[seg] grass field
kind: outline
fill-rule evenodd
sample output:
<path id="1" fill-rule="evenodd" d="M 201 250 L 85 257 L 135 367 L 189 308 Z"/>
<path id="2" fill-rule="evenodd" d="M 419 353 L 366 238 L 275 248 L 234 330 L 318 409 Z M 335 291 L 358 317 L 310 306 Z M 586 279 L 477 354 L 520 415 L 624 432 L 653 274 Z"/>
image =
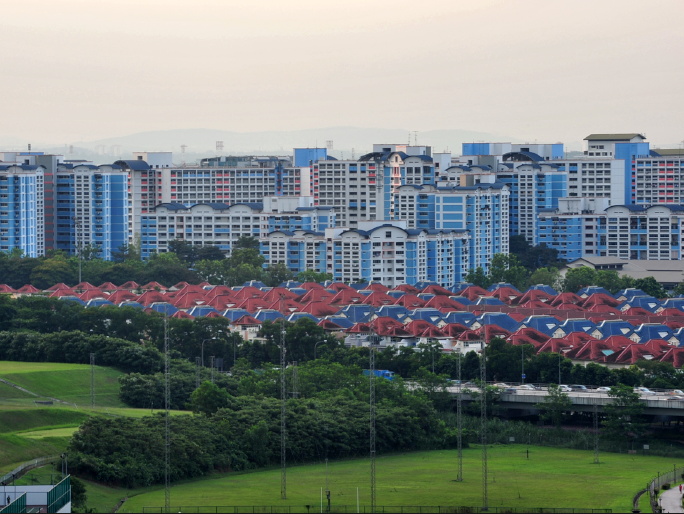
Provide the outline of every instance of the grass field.
<path id="1" fill-rule="evenodd" d="M 630 512 L 632 496 L 658 471 L 670 470 L 674 462 L 666 458 L 619 454 L 601 454 L 601 465 L 593 464 L 593 452 L 530 446 L 530 459 L 526 459 L 526 447 L 521 445 L 492 446 L 489 450 L 489 506 L 494 507 L 558 507 L 611 508 L 615 512 Z M 456 482 L 456 451 L 432 451 L 382 457 L 377 458 L 377 506 L 421 505 L 481 506 L 481 450 L 475 447 L 464 451 L 464 483 Z M 240 474 L 218 475 L 201 480 L 173 485 L 171 492 L 172 506 L 292 505 L 303 509 L 306 504 L 320 507 L 320 489 L 325 487 L 325 465 L 315 464 L 288 468 L 288 500 L 280 500 L 280 469 Z M 356 505 L 356 487 L 359 487 L 360 505 L 369 505 L 369 460 L 362 459 L 329 463 L 329 484 L 334 505 Z M 119 512 L 141 512 L 143 506 L 163 506 L 165 490 L 158 488 L 123 492 L 129 498 Z M 99 489 L 98 499 L 113 504 L 122 495 L 122 490 Z"/>
<path id="2" fill-rule="evenodd" d="M 71 403 L 82 405 L 90 405 L 90 394 L 91 376 L 90 365 L 55 363 L 41 363 L 0 361 L 0 377 L 43 397 L 52 397 Z M 118 398 L 119 385 L 118 378 L 122 373 L 112 368 L 101 367 L 96 367 L 95 374 L 95 389 L 96 405 L 110 407 L 121 407 L 125 405 Z M 0 398 L 24 398 L 30 395 L 2 383 L 4 387 L 0 388 Z"/>

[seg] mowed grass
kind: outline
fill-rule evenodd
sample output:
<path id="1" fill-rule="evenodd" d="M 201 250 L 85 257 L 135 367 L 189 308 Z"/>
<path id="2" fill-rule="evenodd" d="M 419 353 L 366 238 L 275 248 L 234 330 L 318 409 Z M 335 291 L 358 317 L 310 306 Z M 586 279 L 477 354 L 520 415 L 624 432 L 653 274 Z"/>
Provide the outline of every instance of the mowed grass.
<path id="1" fill-rule="evenodd" d="M 38 430 L 26 432 L 22 432 L 17 434 L 19 436 L 28 438 L 33 439 L 42 439 L 52 437 L 66 437 L 70 438 L 78 429 L 78 427 L 67 427 L 63 428 L 56 428 L 44 430 Z"/>
<path id="2" fill-rule="evenodd" d="M 20 390 L 5 383 L 0 382 L 0 398 L 7 399 L 37 399 L 37 397 L 25 392 Z"/>
<path id="3" fill-rule="evenodd" d="M 600 466 L 593 463 L 593 452 L 539 447 L 530 447 L 530 459 L 526 458 L 526 445 L 507 445 L 489 447 L 489 506 L 494 507 L 548 507 L 609 508 L 616 512 L 629 512 L 632 507 L 632 498 L 656 472 L 671 469 L 675 462 L 667 458 L 603 453 Z M 377 457 L 377 506 L 415 505 L 450 506 L 482 506 L 481 473 L 481 449 L 474 447 L 464 450 L 464 482 L 456 482 L 457 452 L 451 450 L 414 453 Z M 320 489 L 325 487 L 325 464 L 290 467 L 287 474 L 287 500 L 280 500 L 280 469 L 240 474 L 216 475 L 206 479 L 174 485 L 171 491 L 171 506 L 291 505 L 306 512 L 304 505 L 320 506 Z M 369 459 L 329 462 L 329 484 L 333 505 L 355 505 L 358 486 L 361 505 L 370 505 L 369 478 Z M 164 506 L 164 489 L 158 488 L 140 494 L 130 491 L 123 509 L 129 512 L 141 512 L 143 506 Z"/>
<path id="4" fill-rule="evenodd" d="M 0 377 L 22 387 L 27 390 L 44 397 L 57 398 L 64 401 L 81 405 L 90 405 L 91 371 L 89 365 L 53 363 L 14 362 L 0 361 Z M 112 368 L 97 366 L 95 370 L 95 401 L 98 406 L 113 407 L 121 407 L 125 405 L 118 398 L 119 386 L 118 379 L 123 373 Z M 22 392 L 6 385 L 0 392 L 0 398 L 6 397 L 2 394 L 8 389 L 14 389 L 18 393 L 8 393 L 7 398 L 17 398 L 16 394 Z"/>

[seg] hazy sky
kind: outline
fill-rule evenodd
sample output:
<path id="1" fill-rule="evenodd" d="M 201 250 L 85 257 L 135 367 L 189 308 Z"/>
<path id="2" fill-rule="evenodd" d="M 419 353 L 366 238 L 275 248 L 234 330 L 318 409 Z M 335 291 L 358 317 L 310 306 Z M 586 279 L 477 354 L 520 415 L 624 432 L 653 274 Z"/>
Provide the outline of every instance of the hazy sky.
<path id="1" fill-rule="evenodd" d="M 0 86 L 3 119 L 0 136 L 55 143 L 89 140 L 151 130 L 186 128 L 211 128 L 241 131 L 281 130 L 339 126 L 399 128 L 409 130 L 466 129 L 547 141 L 578 141 L 591 132 L 644 131 L 652 143 L 670 143 L 684 140 L 684 0 L 516 0 L 347 0 L 334 2 L 323 0 L 24 0 L 3 3 L 0 44 L 4 74 Z"/>

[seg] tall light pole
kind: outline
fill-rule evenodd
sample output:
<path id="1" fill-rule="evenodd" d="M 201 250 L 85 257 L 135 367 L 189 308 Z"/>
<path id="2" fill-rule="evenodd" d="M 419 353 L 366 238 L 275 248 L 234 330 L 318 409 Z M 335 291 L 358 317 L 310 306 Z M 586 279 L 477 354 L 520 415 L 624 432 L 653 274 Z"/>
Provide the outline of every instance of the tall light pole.
<path id="1" fill-rule="evenodd" d="M 318 345 L 319 344 L 323 343 L 327 343 L 326 339 L 315 343 L 314 348 L 314 360 L 316 360 L 316 349 Z"/>
<path id="2" fill-rule="evenodd" d="M 204 354 L 204 345 L 206 341 L 214 340 L 217 338 L 213 337 L 212 338 L 208 338 L 203 340 L 201 346 L 201 363 L 202 367 L 206 367 L 204 365 L 203 352 Z"/>

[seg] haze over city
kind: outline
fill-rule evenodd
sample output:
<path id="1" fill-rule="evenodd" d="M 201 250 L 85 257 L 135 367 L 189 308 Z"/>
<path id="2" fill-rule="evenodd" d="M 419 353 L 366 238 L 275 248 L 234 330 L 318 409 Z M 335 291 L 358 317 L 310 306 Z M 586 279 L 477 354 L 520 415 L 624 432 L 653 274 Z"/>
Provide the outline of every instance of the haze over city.
<path id="1" fill-rule="evenodd" d="M 249 2 L 199 0 L 191 4 L 183 1 L 28 1 L 5 4 L 0 42 L 7 78 L 0 86 L 6 122 L 0 130 L 0 140 L 6 144 L 31 142 L 55 145 L 123 136 L 144 131 L 203 128 L 242 132 L 299 130 L 341 126 L 425 131 L 451 129 L 477 131 L 525 140 L 578 142 L 590 132 L 640 131 L 656 144 L 673 145 L 680 141 L 682 68 L 677 51 L 684 47 L 681 23 L 684 6 L 676 0 L 646 4 L 632 0 L 594 2 L 496 1 L 351 1 L 334 3 L 299 0 L 285 3 L 272 0 Z"/>

